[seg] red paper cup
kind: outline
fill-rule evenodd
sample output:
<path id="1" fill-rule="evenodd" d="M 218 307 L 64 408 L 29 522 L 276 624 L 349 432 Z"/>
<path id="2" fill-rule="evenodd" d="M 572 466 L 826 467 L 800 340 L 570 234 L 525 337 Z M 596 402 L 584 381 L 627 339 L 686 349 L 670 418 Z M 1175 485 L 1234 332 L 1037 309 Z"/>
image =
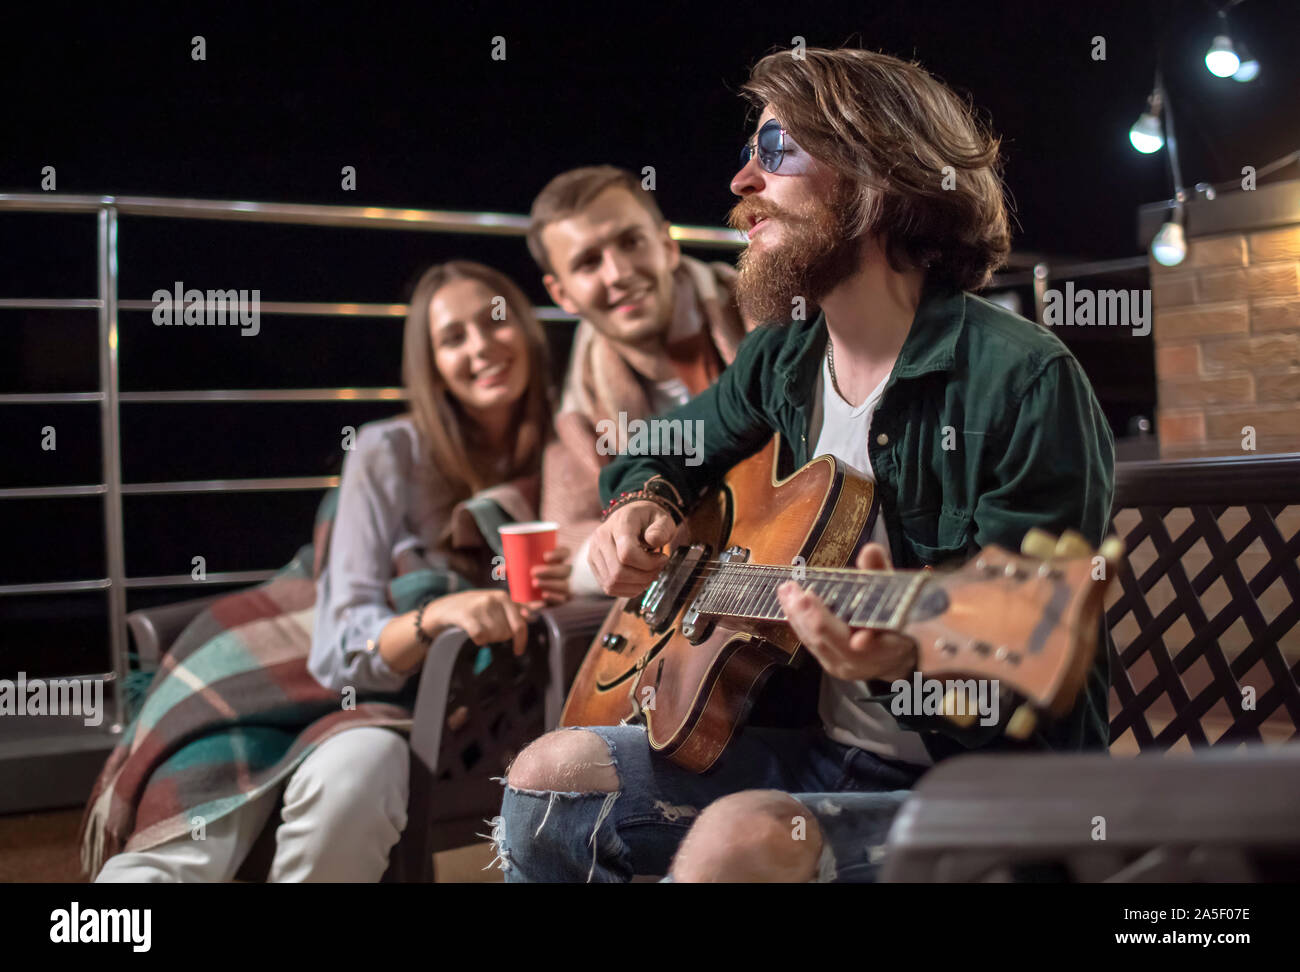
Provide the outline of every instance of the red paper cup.
<path id="1" fill-rule="evenodd" d="M 545 563 L 543 555 L 557 547 L 557 524 L 553 522 L 534 521 L 530 522 L 510 524 L 499 527 L 505 561 L 505 568 L 511 599 L 518 603 L 541 600 L 541 592 L 532 579 L 531 568 Z"/>

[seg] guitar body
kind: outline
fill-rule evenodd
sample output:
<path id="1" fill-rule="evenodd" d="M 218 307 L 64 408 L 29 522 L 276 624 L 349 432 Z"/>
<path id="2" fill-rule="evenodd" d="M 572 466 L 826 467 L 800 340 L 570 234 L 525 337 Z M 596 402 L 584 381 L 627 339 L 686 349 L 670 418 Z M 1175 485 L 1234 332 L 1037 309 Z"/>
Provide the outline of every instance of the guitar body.
<path id="1" fill-rule="evenodd" d="M 617 725 L 643 712 L 650 746 L 686 768 L 701 772 L 714 764 L 744 720 L 760 687 L 775 668 L 802 660 L 798 640 L 785 623 L 731 618 L 696 645 L 683 634 L 683 615 L 703 581 L 698 575 L 686 588 L 669 622 L 653 630 L 638 610 L 642 598 L 617 600 L 577 674 L 561 717 L 561 725 Z M 869 536 L 876 511 L 873 484 L 828 456 L 818 457 L 782 481 L 776 477 L 779 437 L 775 437 L 760 451 L 733 468 L 720 488 L 711 491 L 681 527 L 676 545 L 702 544 L 711 558 L 732 547 L 744 548 L 750 563 L 788 566 L 793 578 L 800 567 L 844 567 Z"/>

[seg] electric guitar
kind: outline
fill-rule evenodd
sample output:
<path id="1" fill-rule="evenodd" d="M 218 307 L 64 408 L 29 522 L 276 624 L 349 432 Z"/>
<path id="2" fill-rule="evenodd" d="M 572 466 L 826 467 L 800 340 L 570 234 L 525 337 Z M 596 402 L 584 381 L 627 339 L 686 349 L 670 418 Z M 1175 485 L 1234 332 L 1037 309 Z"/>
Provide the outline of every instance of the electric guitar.
<path id="1" fill-rule="evenodd" d="M 992 544 L 957 570 L 857 570 L 844 567 L 868 538 L 877 512 L 873 483 L 830 456 L 819 456 L 783 480 L 776 477 L 779 436 L 735 467 L 684 521 L 664 569 L 641 596 L 617 600 L 581 666 L 562 712 L 561 725 L 616 725 L 643 716 L 651 746 L 684 767 L 703 772 L 715 762 L 746 717 L 764 681 L 777 667 L 800 663 L 807 654 L 784 619 L 775 591 L 781 583 L 795 578 L 851 627 L 896 631 L 917 642 L 917 669 L 926 679 L 989 678 L 1011 700 L 1024 698 L 1002 729 L 1022 739 L 1032 733 L 1039 712 L 1061 717 L 1071 709 L 1095 657 L 1099 618 L 1106 589 L 1124 555 L 1122 541 L 1110 537 L 1096 553 L 1081 535 L 1068 530 L 1059 540 L 1038 529 L 1028 531 L 1019 556 Z M 975 719 L 945 698 L 945 714 L 964 725 Z"/>

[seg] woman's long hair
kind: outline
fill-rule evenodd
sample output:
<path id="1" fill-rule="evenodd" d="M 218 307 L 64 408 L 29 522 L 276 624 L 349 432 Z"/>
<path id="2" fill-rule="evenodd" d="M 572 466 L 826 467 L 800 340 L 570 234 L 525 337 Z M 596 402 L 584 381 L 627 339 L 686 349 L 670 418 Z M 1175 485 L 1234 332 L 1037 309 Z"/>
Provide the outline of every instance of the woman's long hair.
<path id="1" fill-rule="evenodd" d="M 485 488 L 535 473 L 540 469 L 542 448 L 552 435 L 552 406 L 549 389 L 549 354 L 542 327 L 523 291 L 505 274 L 476 262 L 458 260 L 432 266 L 420 276 L 411 298 L 405 326 L 402 369 L 410 410 L 433 468 L 444 476 L 458 502 Z M 516 403 L 510 427 L 517 431 L 504 477 L 493 477 L 494 464 L 467 442 L 465 433 L 473 424 L 435 365 L 429 318 L 430 303 L 435 293 L 453 280 L 478 280 L 495 294 L 504 297 L 508 312 L 524 331 L 528 352 L 529 377 L 525 392 Z"/>

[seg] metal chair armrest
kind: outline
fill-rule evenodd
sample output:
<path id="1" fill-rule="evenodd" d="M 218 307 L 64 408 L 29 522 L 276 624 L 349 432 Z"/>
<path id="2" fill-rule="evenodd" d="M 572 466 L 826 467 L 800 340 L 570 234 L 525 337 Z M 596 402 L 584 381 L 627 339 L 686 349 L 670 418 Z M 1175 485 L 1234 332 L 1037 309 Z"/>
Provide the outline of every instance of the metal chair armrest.
<path id="1" fill-rule="evenodd" d="M 126 619 L 138 653 L 141 668 L 145 670 L 156 669 L 160 663 L 162 656 L 185 627 L 206 607 L 225 594 L 223 593 L 135 611 L 128 614 Z"/>
<path id="2" fill-rule="evenodd" d="M 468 648 L 476 650 L 466 633 L 461 628 L 450 628 L 438 636 L 430 647 L 420 671 L 410 741 L 413 759 L 418 759 L 429 773 L 433 773 L 437 767 L 453 670 L 460 652 Z"/>

